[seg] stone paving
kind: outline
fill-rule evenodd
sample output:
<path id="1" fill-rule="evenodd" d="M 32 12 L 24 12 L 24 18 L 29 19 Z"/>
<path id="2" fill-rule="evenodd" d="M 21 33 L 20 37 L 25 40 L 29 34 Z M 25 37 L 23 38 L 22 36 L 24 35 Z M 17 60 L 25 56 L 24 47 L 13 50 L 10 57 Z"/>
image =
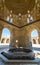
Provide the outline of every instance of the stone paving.
<path id="1" fill-rule="evenodd" d="M 14 63 L 4 63 L 4 62 L 2 62 L 2 59 L 0 58 L 0 65 L 38 65 L 38 64 L 14 64 Z M 2 50 L 4 50 L 4 48 L 0 48 L 0 54 L 2 52 Z M 40 65 L 40 64 L 39 65 Z"/>

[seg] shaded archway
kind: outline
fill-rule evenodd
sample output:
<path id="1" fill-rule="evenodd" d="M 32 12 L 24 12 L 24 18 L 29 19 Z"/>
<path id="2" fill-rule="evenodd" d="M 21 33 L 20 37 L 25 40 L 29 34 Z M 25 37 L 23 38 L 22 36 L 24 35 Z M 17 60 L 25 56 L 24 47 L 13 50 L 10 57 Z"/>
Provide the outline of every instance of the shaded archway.
<path id="1" fill-rule="evenodd" d="M 7 28 L 3 28 L 2 33 L 1 40 L 1 44 L 4 44 L 5 45 L 10 43 L 10 30 Z"/>
<path id="2" fill-rule="evenodd" d="M 33 38 L 33 43 L 36 44 L 36 40 L 34 39 Z"/>

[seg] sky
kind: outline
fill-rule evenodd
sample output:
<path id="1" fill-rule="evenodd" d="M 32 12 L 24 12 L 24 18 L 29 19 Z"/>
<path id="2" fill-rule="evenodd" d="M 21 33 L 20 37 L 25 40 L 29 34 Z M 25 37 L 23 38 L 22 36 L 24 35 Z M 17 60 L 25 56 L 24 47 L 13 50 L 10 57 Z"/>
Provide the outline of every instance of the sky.
<path id="1" fill-rule="evenodd" d="M 4 28 L 2 32 L 2 36 L 10 36 L 10 31 L 6 28 Z M 34 37 L 38 36 L 38 31 L 36 29 L 32 31 L 31 36 Z"/>
<path id="2" fill-rule="evenodd" d="M 32 31 L 31 36 L 34 37 L 38 36 L 38 31 L 36 29 Z"/>
<path id="3" fill-rule="evenodd" d="M 10 31 L 6 28 L 4 28 L 2 32 L 2 36 L 10 36 Z"/>

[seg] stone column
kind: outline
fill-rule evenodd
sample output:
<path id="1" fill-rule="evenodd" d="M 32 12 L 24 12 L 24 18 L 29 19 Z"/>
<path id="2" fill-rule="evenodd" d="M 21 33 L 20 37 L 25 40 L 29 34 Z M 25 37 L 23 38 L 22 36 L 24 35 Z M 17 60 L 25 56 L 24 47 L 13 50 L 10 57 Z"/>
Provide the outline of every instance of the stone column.
<path id="1" fill-rule="evenodd" d="M 38 35 L 39 33 L 39 41 L 38 39 L 40 45 L 40 29 Z"/>
<path id="2" fill-rule="evenodd" d="M 11 33 L 10 41 L 10 45 L 11 47 L 19 45 L 18 44 L 18 42 L 17 42 L 19 35 L 19 30 L 16 28 L 12 30 Z"/>
<path id="3" fill-rule="evenodd" d="M 10 38 L 10 45 L 12 48 L 14 40 L 13 39 L 13 31 L 11 31 Z"/>
<path id="4" fill-rule="evenodd" d="M 2 31 L 3 27 L 0 27 L 0 40 L 1 42 Z"/>

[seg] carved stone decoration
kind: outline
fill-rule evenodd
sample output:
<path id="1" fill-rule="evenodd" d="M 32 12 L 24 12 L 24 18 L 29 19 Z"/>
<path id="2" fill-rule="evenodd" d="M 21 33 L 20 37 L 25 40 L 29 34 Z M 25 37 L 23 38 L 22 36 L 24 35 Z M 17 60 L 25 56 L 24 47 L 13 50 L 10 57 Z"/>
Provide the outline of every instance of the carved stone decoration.
<path id="1" fill-rule="evenodd" d="M 23 13 L 21 14 L 26 14 L 29 9 L 30 11 L 34 8 L 35 2 L 35 0 L 5 0 L 5 3 L 6 7 L 10 10 L 8 11 L 12 10 L 14 14 Z"/>

